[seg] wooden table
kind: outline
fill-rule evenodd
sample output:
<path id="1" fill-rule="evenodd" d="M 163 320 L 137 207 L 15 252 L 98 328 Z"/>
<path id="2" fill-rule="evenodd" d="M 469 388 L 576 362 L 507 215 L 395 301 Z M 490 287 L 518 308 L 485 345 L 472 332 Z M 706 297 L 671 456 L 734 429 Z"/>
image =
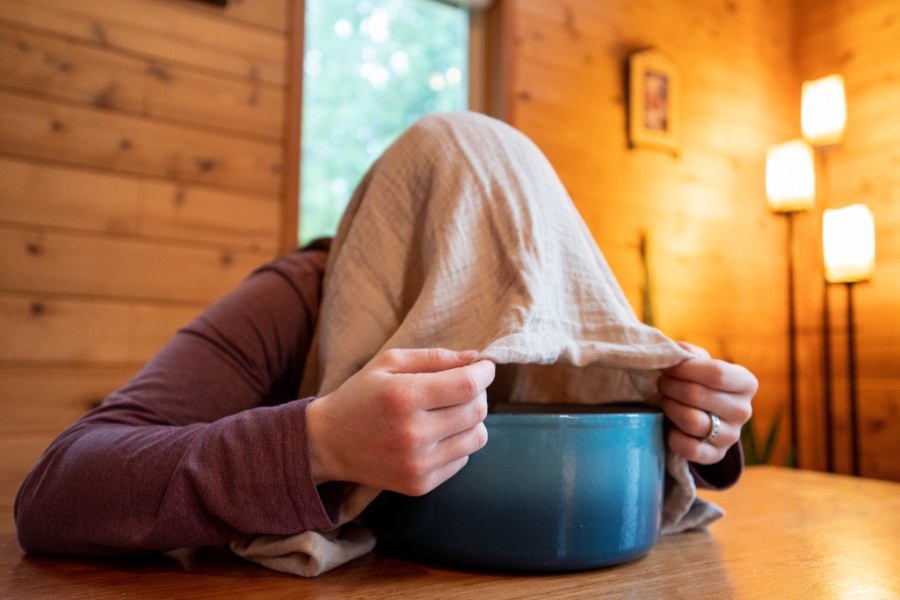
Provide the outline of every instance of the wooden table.
<path id="1" fill-rule="evenodd" d="M 475 598 L 482 600 L 537 598 L 717 599 L 845 599 L 876 600 L 900 598 L 900 484 L 772 467 L 750 467 L 739 485 L 729 491 L 702 494 L 725 508 L 729 515 L 706 531 L 665 537 L 646 557 L 621 566 L 581 573 L 557 575 L 511 575 L 465 572 L 427 567 L 374 553 L 315 579 L 306 580 L 277 573 L 240 561 L 219 548 L 138 560 L 85 560 L 23 556 L 9 527 L 9 510 L 5 511 L 0 542 L 0 598 L 134 598 L 329 598 L 377 600 L 383 598 Z"/>

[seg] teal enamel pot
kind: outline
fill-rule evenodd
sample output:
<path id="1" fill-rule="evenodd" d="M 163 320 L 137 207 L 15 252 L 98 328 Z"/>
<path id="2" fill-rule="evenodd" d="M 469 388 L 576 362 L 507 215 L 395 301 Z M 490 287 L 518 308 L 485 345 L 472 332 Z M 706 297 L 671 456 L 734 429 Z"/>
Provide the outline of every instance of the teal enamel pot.
<path id="1" fill-rule="evenodd" d="M 366 512 L 366 521 L 378 534 L 380 550 L 408 559 L 459 568 L 498 571 L 577 571 L 622 563 L 645 555 L 658 540 L 661 524 L 665 455 L 662 413 L 645 405 L 619 404 L 598 406 L 507 405 L 487 415 L 488 444 L 470 457 L 466 466 L 452 478 L 424 496 L 412 497 L 390 492 L 382 493 Z"/>

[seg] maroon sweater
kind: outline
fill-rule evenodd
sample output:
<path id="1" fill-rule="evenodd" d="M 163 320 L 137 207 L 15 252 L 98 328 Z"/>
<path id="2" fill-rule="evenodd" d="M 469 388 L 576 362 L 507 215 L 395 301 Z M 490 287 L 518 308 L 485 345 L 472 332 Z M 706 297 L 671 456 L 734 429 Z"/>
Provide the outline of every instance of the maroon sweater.
<path id="1" fill-rule="evenodd" d="M 340 486 L 315 486 L 310 473 L 306 426 L 307 400 L 295 398 L 316 323 L 326 252 L 311 249 L 282 257 L 263 267 L 183 329 L 129 382 L 56 439 L 24 482 L 16 500 L 15 515 L 20 546 L 28 552 L 103 555 L 219 544 L 250 534 L 288 534 L 331 527 L 336 516 Z M 724 487 L 736 481 L 742 469 L 741 447 L 737 444 L 720 464 L 693 470 L 700 487 Z"/>

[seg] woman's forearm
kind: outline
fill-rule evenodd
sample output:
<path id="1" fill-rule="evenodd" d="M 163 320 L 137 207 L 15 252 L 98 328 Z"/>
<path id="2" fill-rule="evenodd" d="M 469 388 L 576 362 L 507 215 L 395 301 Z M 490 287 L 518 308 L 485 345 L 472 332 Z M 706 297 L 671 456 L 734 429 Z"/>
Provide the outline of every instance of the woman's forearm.
<path id="1" fill-rule="evenodd" d="M 17 499 L 16 514 L 20 545 L 29 552 L 104 555 L 215 544 L 233 540 L 250 533 L 286 534 L 308 529 L 327 528 L 331 522 L 309 477 L 305 432 L 305 400 L 280 406 L 253 409 L 209 423 L 180 426 L 128 424 L 108 421 L 102 410 L 57 439 L 24 484 Z"/>
<path id="2" fill-rule="evenodd" d="M 106 554 L 218 543 L 252 533 L 286 533 L 329 526 L 330 520 L 310 476 L 306 432 L 306 402 L 294 400 L 314 330 L 325 253 L 301 252 L 276 260 L 205 311 L 192 324 L 178 333 L 131 381 L 55 440 L 22 485 L 14 510 L 22 548 L 35 552 Z"/>

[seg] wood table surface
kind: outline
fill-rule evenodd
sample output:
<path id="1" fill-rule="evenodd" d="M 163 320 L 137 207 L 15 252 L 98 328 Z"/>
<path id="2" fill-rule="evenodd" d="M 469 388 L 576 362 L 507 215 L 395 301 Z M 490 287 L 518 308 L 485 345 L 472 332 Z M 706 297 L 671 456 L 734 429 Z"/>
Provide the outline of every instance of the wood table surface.
<path id="1" fill-rule="evenodd" d="M 220 548 L 186 551 L 152 559 L 104 560 L 24 556 L 16 543 L 8 507 L 3 513 L 0 534 L 0 598 L 118 598 L 136 599 L 153 598 L 331 598 L 376 600 L 386 598 L 471 598 L 479 600 L 538 598 L 710 599 L 845 599 L 876 600 L 900 598 L 900 484 L 774 467 L 752 467 L 735 488 L 721 492 L 705 492 L 701 495 L 725 508 L 727 516 L 707 530 L 664 537 L 647 556 L 624 565 L 578 573 L 543 575 L 517 575 L 469 572 L 425 566 L 374 553 L 311 580 L 276 573 L 241 561 Z"/>

